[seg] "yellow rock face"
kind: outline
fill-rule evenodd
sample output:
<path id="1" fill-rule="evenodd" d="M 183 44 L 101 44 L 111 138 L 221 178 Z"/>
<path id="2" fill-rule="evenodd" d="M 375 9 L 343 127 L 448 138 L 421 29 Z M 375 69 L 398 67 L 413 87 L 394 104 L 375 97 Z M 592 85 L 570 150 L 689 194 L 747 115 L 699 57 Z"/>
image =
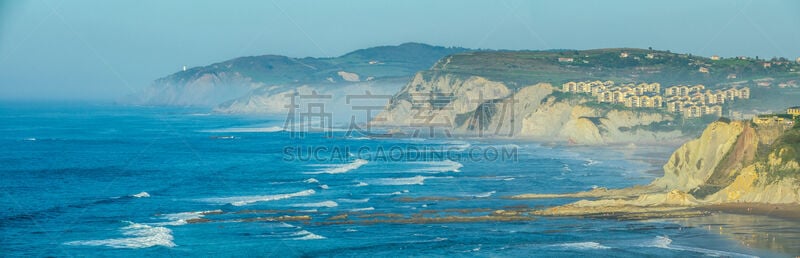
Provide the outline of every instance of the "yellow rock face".
<path id="1" fill-rule="evenodd" d="M 690 141 L 682 146 L 673 153 L 669 161 L 664 166 L 665 176 L 655 181 L 653 185 L 666 189 L 676 189 L 689 192 L 688 191 L 697 187 L 705 182 L 736 141 L 740 133 L 742 133 L 744 126 L 743 122 L 733 122 L 729 123 L 719 122 L 714 122 L 708 126 L 700 138 Z"/>
<path id="2" fill-rule="evenodd" d="M 445 127 L 455 133 L 466 135 L 476 133 L 474 118 L 478 107 L 483 103 L 494 100 L 491 105 L 493 114 L 486 127 L 491 134 L 535 140 L 558 141 L 568 141 L 580 144 L 594 144 L 647 141 L 651 142 L 667 139 L 673 139 L 682 136 L 680 130 L 669 132 L 656 132 L 644 130 L 619 130 L 640 125 L 645 126 L 655 122 L 671 120 L 671 116 L 655 113 L 615 110 L 607 111 L 585 105 L 589 98 L 573 95 L 557 97 L 552 95 L 555 90 L 549 83 L 542 83 L 520 87 L 516 90 L 501 82 L 492 81 L 478 76 L 465 77 L 461 75 L 443 74 L 428 76 L 418 73 L 395 97 L 392 101 L 371 123 L 377 126 L 409 127 L 420 122 L 420 117 L 433 118 L 429 123 Z M 450 95 L 442 108 L 419 106 L 420 97 L 442 95 Z"/>

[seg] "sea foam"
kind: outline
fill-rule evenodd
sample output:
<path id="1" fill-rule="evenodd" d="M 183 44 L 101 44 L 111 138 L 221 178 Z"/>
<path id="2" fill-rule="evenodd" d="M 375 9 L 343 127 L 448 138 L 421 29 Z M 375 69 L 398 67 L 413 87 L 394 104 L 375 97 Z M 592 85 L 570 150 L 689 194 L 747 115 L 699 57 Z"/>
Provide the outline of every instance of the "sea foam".
<path id="1" fill-rule="evenodd" d="M 484 198 L 489 197 L 496 193 L 496 191 L 489 191 L 491 192 L 482 193 L 474 195 L 473 196 L 473 197 L 480 198 Z"/>
<path id="2" fill-rule="evenodd" d="M 357 159 L 350 163 L 337 165 L 332 165 L 318 171 L 314 172 L 307 172 L 304 174 L 336 174 L 345 173 L 349 171 L 357 169 L 362 166 L 368 163 L 368 161 L 363 159 Z"/>
<path id="3" fill-rule="evenodd" d="M 569 249 L 584 250 L 592 250 L 609 249 L 612 247 L 605 246 L 599 243 L 590 241 L 588 242 L 581 242 L 565 243 L 552 245 L 550 246 Z"/>
<path id="4" fill-rule="evenodd" d="M 269 127 L 236 127 L 216 129 L 203 130 L 200 132 L 213 133 L 263 133 L 280 132 L 286 130 L 282 127 L 278 126 L 271 126 Z"/>
<path id="5" fill-rule="evenodd" d="M 380 185 L 423 185 L 426 178 L 427 177 L 419 176 L 418 174 L 418 176 L 406 178 L 386 178 L 376 179 L 371 181 L 371 184 Z"/>
<path id="6" fill-rule="evenodd" d="M 349 210 L 352 212 L 369 211 L 375 210 L 375 208 L 373 207 L 367 207 L 363 208 L 356 208 Z"/>
<path id="7" fill-rule="evenodd" d="M 323 202 L 310 203 L 306 203 L 296 204 L 290 205 L 293 207 L 326 207 L 330 208 L 339 206 L 337 205 L 339 204 L 333 201 L 321 201 Z"/>
<path id="8" fill-rule="evenodd" d="M 178 226 L 187 224 L 187 221 L 193 219 L 198 219 L 203 217 L 206 215 L 214 213 L 222 213 L 222 210 L 217 209 L 217 210 L 200 211 L 186 212 L 173 213 L 161 215 L 162 218 L 169 220 L 168 222 L 155 223 L 151 223 L 150 225 L 163 226 Z"/>
<path id="9" fill-rule="evenodd" d="M 123 235 L 133 237 L 121 238 L 117 238 L 98 240 L 85 240 L 66 242 L 65 245 L 103 246 L 106 246 L 114 248 L 146 248 L 156 246 L 172 247 L 176 246 L 173 241 L 172 231 L 165 227 L 157 227 L 131 222 L 125 222 L 130 225 L 121 228 Z"/>
<path id="10" fill-rule="evenodd" d="M 325 237 L 315 234 L 305 230 L 301 230 L 301 231 L 294 233 L 293 236 L 298 236 L 298 237 L 292 239 L 297 240 L 310 240 L 325 239 Z"/>
<path id="11" fill-rule="evenodd" d="M 746 254 L 716 250 L 688 246 L 674 245 L 672 244 L 672 240 L 667 236 L 658 236 L 654 239 L 647 242 L 642 246 L 649 247 L 654 247 L 673 250 L 694 252 L 704 254 L 708 256 L 725 257 L 759 257 Z"/>
<path id="12" fill-rule="evenodd" d="M 278 200 L 286 199 L 295 197 L 308 196 L 315 194 L 315 192 L 312 188 L 308 190 L 306 190 L 293 193 L 283 194 L 269 195 L 247 196 L 228 197 L 216 198 L 211 198 L 201 199 L 206 202 L 224 204 L 230 204 L 236 206 L 241 206 L 257 202 L 273 201 Z"/>
<path id="13" fill-rule="evenodd" d="M 414 170 L 415 172 L 432 173 L 455 172 L 460 172 L 460 168 L 464 165 L 456 161 L 448 160 L 440 161 L 423 162 L 421 163 L 429 166 L 427 167 Z"/>
<path id="14" fill-rule="evenodd" d="M 336 200 L 343 203 L 364 203 L 369 202 L 370 198 L 358 199 L 347 199 L 341 198 Z"/>
<path id="15" fill-rule="evenodd" d="M 141 192 L 130 196 L 137 198 L 146 198 L 150 197 L 150 194 L 146 192 L 142 191 L 144 192 Z"/>

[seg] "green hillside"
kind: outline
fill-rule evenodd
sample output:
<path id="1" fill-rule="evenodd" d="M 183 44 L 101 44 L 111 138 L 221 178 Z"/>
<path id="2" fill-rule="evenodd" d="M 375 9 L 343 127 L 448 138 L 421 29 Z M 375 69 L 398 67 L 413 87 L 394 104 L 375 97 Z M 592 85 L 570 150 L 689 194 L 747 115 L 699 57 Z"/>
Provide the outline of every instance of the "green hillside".
<path id="1" fill-rule="evenodd" d="M 383 46 L 359 50 L 334 58 L 293 58 L 275 55 L 250 56 L 237 58 L 226 61 L 205 66 L 188 69 L 156 80 L 156 84 L 180 84 L 193 81 L 207 74 L 217 75 L 221 78 L 229 78 L 237 74 L 250 78 L 256 82 L 263 82 L 267 84 L 304 83 L 324 82 L 329 77 L 337 80 L 341 78 L 336 72 L 344 71 L 358 74 L 362 78 L 372 77 L 377 78 L 407 76 L 413 75 L 416 71 L 427 69 L 438 60 L 445 56 L 467 51 L 465 48 L 449 48 L 416 43 L 406 43 L 398 46 Z"/>
<path id="2" fill-rule="evenodd" d="M 755 79 L 772 78 L 776 82 L 780 82 L 800 79 L 800 66 L 796 62 L 783 59 L 765 60 L 750 58 L 722 58 L 718 60 L 687 54 L 677 54 L 664 51 L 643 49 L 622 48 L 618 49 L 527 51 L 464 52 L 441 59 L 427 74 L 443 73 L 476 75 L 521 86 L 539 82 L 548 82 L 559 84 L 568 81 L 597 80 L 612 80 L 616 82 L 657 82 L 668 85 L 679 84 L 703 84 L 712 87 L 719 84 L 739 82 L 750 82 Z M 709 72 L 700 72 L 701 68 L 707 69 Z M 763 63 L 769 63 L 769 67 L 765 68 Z M 627 53 L 627 57 L 622 57 L 621 53 Z M 568 59 L 559 61 L 559 57 Z M 733 74 L 737 78 L 728 78 Z"/>

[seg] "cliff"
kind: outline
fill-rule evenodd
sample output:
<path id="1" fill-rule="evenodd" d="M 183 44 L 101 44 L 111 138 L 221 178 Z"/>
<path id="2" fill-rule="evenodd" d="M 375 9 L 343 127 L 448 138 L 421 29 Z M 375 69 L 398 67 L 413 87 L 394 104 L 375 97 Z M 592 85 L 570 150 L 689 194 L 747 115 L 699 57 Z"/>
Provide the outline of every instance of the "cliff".
<path id="1" fill-rule="evenodd" d="M 150 105 L 213 106 L 236 99 L 240 103 L 252 95 L 275 92 L 275 87 L 284 88 L 280 92 L 290 91 L 294 88 L 305 86 L 313 88 L 324 87 L 335 87 L 368 81 L 380 83 L 384 80 L 394 80 L 398 78 L 407 80 L 418 70 L 427 69 L 438 60 L 445 56 L 469 50 L 462 48 L 449 48 L 416 43 L 407 43 L 396 46 L 383 46 L 357 50 L 338 57 L 314 58 L 315 57 L 295 58 L 277 55 L 266 55 L 241 57 L 205 66 L 194 67 L 157 79 L 148 87 L 136 94 L 127 97 L 124 101 L 128 103 Z M 220 108 L 230 111 L 248 110 L 224 105 Z M 257 101 L 249 104 L 256 105 Z"/>
<path id="2" fill-rule="evenodd" d="M 618 106 L 600 104 L 585 96 L 560 92 L 547 82 L 524 86 L 510 85 L 506 82 L 495 81 L 479 76 L 434 72 L 419 72 L 402 90 L 394 95 L 385 109 L 371 123 L 377 126 L 423 128 L 432 127 L 436 130 L 461 135 L 497 137 L 510 137 L 535 140 L 564 141 L 580 144 L 593 144 L 635 142 L 649 142 L 676 138 L 683 135 L 677 126 L 666 129 L 653 129 L 659 124 L 668 123 L 676 118 L 672 115 L 655 109 L 630 109 Z"/>
<path id="3" fill-rule="evenodd" d="M 717 122 L 710 124 L 701 137 L 685 144 L 674 153 L 664 168 L 665 176 L 653 182 L 653 186 L 686 191 L 705 203 L 747 202 L 770 203 L 800 203 L 800 168 L 797 153 L 800 149 L 798 145 L 798 129 L 784 129 L 786 125 L 774 124 L 755 125 L 747 121 L 734 121 L 732 122 Z"/>
<path id="4" fill-rule="evenodd" d="M 700 137 L 686 143 L 675 151 L 664 168 L 664 176 L 647 185 L 624 189 L 567 194 L 562 197 L 593 197 L 598 198 L 593 200 L 583 200 L 563 206 L 537 211 L 541 215 L 592 215 L 613 213 L 638 219 L 643 213 L 647 213 L 652 217 L 677 215 L 701 215 L 697 213 L 685 213 L 699 207 L 729 204 L 760 204 L 789 205 L 796 208 L 800 201 L 800 127 L 796 126 L 792 128 L 786 122 L 756 125 L 748 121 L 721 121 L 710 124 Z M 542 195 L 528 194 L 515 197 L 520 199 L 531 198 L 542 198 Z"/>

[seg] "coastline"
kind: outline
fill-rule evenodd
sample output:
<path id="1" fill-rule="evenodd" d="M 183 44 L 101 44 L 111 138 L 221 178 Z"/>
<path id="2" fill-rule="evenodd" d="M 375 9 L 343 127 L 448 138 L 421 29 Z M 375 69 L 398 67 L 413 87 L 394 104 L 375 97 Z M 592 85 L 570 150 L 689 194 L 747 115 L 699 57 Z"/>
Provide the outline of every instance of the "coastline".
<path id="1" fill-rule="evenodd" d="M 756 203 L 722 203 L 720 204 L 714 204 L 701 206 L 696 208 L 698 210 L 716 213 L 723 213 L 743 215 L 750 215 L 765 216 L 775 218 L 783 219 L 796 222 L 800 221 L 800 204 L 778 204 Z"/>

